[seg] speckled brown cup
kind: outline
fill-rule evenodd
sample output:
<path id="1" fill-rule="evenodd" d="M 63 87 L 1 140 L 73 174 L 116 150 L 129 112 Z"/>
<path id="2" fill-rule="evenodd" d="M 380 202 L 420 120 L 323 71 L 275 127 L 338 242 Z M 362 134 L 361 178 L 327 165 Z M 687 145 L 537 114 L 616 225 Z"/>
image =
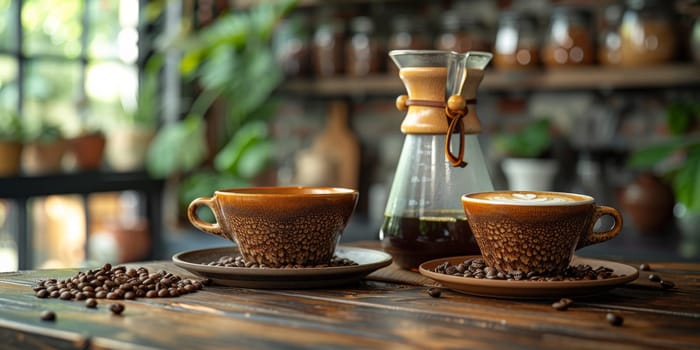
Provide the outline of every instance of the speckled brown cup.
<path id="1" fill-rule="evenodd" d="M 575 250 L 593 244 L 609 240 L 619 234 L 622 227 L 622 218 L 618 210 L 611 207 L 596 205 L 593 197 L 578 194 L 540 191 L 493 191 L 479 193 L 465 194 L 461 198 L 468 222 L 486 263 L 504 273 L 519 271 L 526 273 L 532 272 L 543 275 L 551 275 L 561 273 L 569 264 Z M 595 224 L 602 215 L 610 215 L 616 223 L 608 230 L 603 232 L 594 231 Z"/>
<path id="2" fill-rule="evenodd" d="M 230 240 L 237 244 L 244 259 L 271 267 L 279 267 L 289 265 L 312 265 L 327 264 L 333 256 L 337 244 L 355 208 L 359 193 L 351 189 L 327 187 L 255 187 L 251 188 L 230 189 L 215 191 L 214 196 L 198 198 L 191 202 L 188 208 L 188 220 L 198 229 Z M 197 214 L 197 207 L 208 206 L 214 214 L 216 223 L 209 223 L 201 220 Z"/>

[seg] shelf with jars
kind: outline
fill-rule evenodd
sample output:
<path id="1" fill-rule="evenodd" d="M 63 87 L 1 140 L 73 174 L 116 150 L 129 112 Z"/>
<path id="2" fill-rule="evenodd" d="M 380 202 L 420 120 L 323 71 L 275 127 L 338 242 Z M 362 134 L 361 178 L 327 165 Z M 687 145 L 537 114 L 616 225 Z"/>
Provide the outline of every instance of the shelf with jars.
<path id="1" fill-rule="evenodd" d="M 700 64 L 676 63 L 645 67 L 587 66 L 544 70 L 510 71 L 490 70 L 485 76 L 481 89 L 488 91 L 549 90 L 579 90 L 640 89 L 663 88 L 691 86 L 700 86 Z M 279 92 L 324 97 L 362 95 L 395 95 L 403 93 L 403 88 L 400 80 L 396 74 L 380 74 L 361 77 L 338 76 L 315 79 L 291 79 L 282 85 Z"/>

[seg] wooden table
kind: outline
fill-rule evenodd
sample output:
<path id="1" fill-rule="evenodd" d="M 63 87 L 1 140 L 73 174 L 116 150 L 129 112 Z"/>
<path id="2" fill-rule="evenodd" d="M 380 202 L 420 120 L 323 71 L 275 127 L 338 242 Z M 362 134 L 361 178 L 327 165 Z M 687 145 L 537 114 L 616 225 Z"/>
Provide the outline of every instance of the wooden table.
<path id="1" fill-rule="evenodd" d="M 557 311 L 551 305 L 555 300 L 509 300 L 470 296 L 447 290 L 438 298 L 430 297 L 426 291 L 434 282 L 416 274 L 399 270 L 393 265 L 378 271 L 359 283 L 340 288 L 305 290 L 259 290 L 217 286 L 209 286 L 197 292 L 173 298 L 142 298 L 122 302 L 127 308 L 121 316 L 112 315 L 107 308 L 108 300 L 101 300 L 97 309 L 87 309 L 83 302 L 36 298 L 31 287 L 40 279 L 69 277 L 77 274 L 78 269 L 24 271 L 0 274 L 0 348 L 55 348 L 102 349 L 107 348 L 226 349 L 305 349 L 310 348 L 355 349 L 426 349 L 430 348 L 541 349 L 583 348 L 588 349 L 700 349 L 700 264 L 654 262 L 650 271 L 641 271 L 638 280 L 600 296 L 576 299 L 567 311 Z M 128 265 L 167 270 L 183 277 L 193 277 L 165 260 Z M 649 272 L 675 282 L 676 288 L 667 290 L 648 280 Z M 613 326 L 606 321 L 607 312 L 615 312 L 624 318 L 623 326 Z M 39 314 L 44 310 L 53 310 L 57 316 L 56 321 L 42 321 Z M 640 262 L 627 262 L 635 267 Z"/>

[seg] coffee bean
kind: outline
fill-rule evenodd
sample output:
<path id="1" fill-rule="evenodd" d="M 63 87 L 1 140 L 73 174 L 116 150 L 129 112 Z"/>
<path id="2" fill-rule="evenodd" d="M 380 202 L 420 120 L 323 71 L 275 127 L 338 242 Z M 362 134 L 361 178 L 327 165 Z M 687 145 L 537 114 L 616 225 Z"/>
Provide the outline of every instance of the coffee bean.
<path id="1" fill-rule="evenodd" d="M 41 320 L 46 321 L 53 321 L 56 319 L 56 315 L 53 311 L 47 310 L 43 311 L 42 311 L 40 315 Z"/>
<path id="2" fill-rule="evenodd" d="M 48 297 L 50 293 L 45 289 L 42 289 L 36 292 L 36 296 L 39 298 L 46 298 Z"/>
<path id="3" fill-rule="evenodd" d="M 97 300 L 93 298 L 87 298 L 85 302 L 85 306 L 88 308 L 96 308 L 97 306 Z"/>
<path id="4" fill-rule="evenodd" d="M 428 293 L 431 297 L 435 298 L 439 298 L 441 295 L 441 289 L 436 287 L 432 287 L 428 289 Z"/>
<path id="5" fill-rule="evenodd" d="M 573 302 L 573 300 L 567 298 L 563 298 L 559 300 L 559 301 L 552 304 L 552 307 L 557 310 L 560 311 L 566 310 Z"/>
<path id="6" fill-rule="evenodd" d="M 675 283 L 669 280 L 662 280 L 659 282 L 662 288 L 667 289 L 671 289 L 675 287 Z"/>
<path id="7" fill-rule="evenodd" d="M 562 311 L 568 309 L 568 307 L 569 305 L 560 301 L 556 302 L 555 302 L 551 305 L 555 310 Z"/>
<path id="8" fill-rule="evenodd" d="M 648 277 L 649 280 L 653 282 L 659 282 L 661 281 L 661 277 L 659 275 L 655 274 L 650 274 Z"/>
<path id="9" fill-rule="evenodd" d="M 650 264 L 643 263 L 641 265 L 640 263 L 639 269 L 643 271 L 649 271 L 651 269 L 649 265 Z"/>
<path id="10" fill-rule="evenodd" d="M 59 296 L 60 299 L 65 300 L 69 300 L 73 298 L 73 295 L 68 291 L 63 291 Z"/>
<path id="11" fill-rule="evenodd" d="M 606 314 L 606 319 L 608 323 L 614 326 L 620 326 L 624 323 L 624 319 L 622 316 L 615 313 L 610 312 Z"/>
<path id="12" fill-rule="evenodd" d="M 169 291 L 166 289 L 160 289 L 157 294 L 159 298 L 160 297 L 166 297 L 170 296 Z"/>
<path id="13" fill-rule="evenodd" d="M 109 310 L 114 314 L 116 315 L 120 315 L 125 309 L 125 307 L 123 304 L 119 303 L 114 303 L 109 306 Z"/>

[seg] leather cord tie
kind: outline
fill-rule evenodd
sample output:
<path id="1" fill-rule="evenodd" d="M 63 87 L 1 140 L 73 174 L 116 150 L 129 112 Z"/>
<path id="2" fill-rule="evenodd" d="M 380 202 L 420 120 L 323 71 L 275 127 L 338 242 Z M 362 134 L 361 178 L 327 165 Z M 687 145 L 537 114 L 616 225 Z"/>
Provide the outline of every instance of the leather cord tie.
<path id="1" fill-rule="evenodd" d="M 464 126 L 461 119 L 468 114 L 468 109 L 467 104 L 476 104 L 476 99 L 464 100 L 460 95 L 452 95 L 449 99 L 445 107 L 445 112 L 449 126 L 447 132 L 445 144 L 445 155 L 453 166 L 458 167 L 464 167 L 468 164 L 464 160 L 465 152 L 465 143 L 464 139 L 465 133 Z M 459 148 L 457 156 L 453 154 L 450 146 L 451 142 L 452 134 L 458 132 L 459 134 Z"/>
<path id="2" fill-rule="evenodd" d="M 441 101 L 426 100 L 412 99 L 408 99 L 405 103 L 406 106 L 416 106 L 431 107 L 444 108 L 446 105 L 446 103 Z"/>

